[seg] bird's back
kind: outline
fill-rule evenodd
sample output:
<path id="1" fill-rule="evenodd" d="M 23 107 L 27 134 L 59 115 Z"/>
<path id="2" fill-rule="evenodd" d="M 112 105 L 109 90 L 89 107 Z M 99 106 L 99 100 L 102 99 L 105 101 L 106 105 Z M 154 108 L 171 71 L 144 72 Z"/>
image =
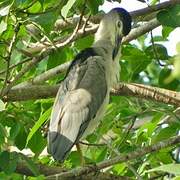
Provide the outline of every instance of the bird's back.
<path id="1" fill-rule="evenodd" d="M 87 128 L 91 120 L 95 118 L 98 111 L 104 100 L 107 93 L 107 89 L 105 69 L 105 62 L 104 58 L 100 54 L 96 53 L 95 48 L 89 48 L 84 50 L 79 54 L 76 57 L 68 69 L 67 74 L 63 82 L 62 82 L 55 101 L 51 117 L 48 137 L 49 151 L 53 156 L 57 160 L 63 161 L 66 156 L 71 149 L 74 144 L 81 138 L 84 132 Z"/>

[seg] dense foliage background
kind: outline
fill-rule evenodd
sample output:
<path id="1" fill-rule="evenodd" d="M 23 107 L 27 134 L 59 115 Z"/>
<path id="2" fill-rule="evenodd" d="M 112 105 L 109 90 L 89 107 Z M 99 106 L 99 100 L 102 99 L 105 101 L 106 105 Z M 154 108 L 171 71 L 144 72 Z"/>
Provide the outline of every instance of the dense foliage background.
<path id="1" fill-rule="evenodd" d="M 0 179 L 32 179 L 34 175 L 38 179 L 45 179 L 45 175 L 57 174 L 66 169 L 71 169 L 80 166 L 80 158 L 75 148 L 63 164 L 59 164 L 53 160 L 51 156 L 46 153 L 40 155 L 47 145 L 46 138 L 49 118 L 53 102 L 57 89 L 56 85 L 62 80 L 69 63 L 79 51 L 93 44 L 93 34 L 96 30 L 102 13 L 98 12 L 99 6 L 103 4 L 104 0 L 89 1 L 77 0 L 7 0 L 0 2 L 0 86 L 1 90 L 0 95 Z M 87 144 L 82 145 L 83 155 L 87 164 L 97 163 L 126 154 L 130 155 L 139 148 L 143 150 L 144 155 L 129 157 L 128 162 L 126 160 L 113 164 L 106 169 L 106 179 L 120 178 L 143 179 L 177 178 L 180 173 L 180 157 L 178 145 L 171 144 L 165 148 L 155 149 L 146 152 L 145 147 L 155 145 L 162 141 L 168 143 L 172 136 L 178 135 L 180 127 L 180 108 L 180 96 L 178 92 L 180 88 L 180 44 L 177 44 L 177 54 L 170 56 L 162 42 L 166 42 L 170 33 L 180 26 L 180 1 L 175 1 L 157 9 L 158 0 L 151 0 L 146 3 L 155 7 L 147 9 L 141 13 L 133 15 L 133 26 L 137 31 L 132 38 L 126 41 L 122 48 L 122 57 L 120 61 L 121 67 L 120 78 L 122 82 L 142 84 L 167 89 L 169 94 L 163 97 L 170 100 L 174 98 L 174 103 L 168 103 L 158 102 L 157 94 L 164 94 L 158 89 L 155 95 L 149 101 L 144 94 L 134 94 L 135 97 L 129 97 L 125 92 L 122 96 L 112 95 L 105 117 L 97 130 L 85 140 Z M 151 30 L 162 24 L 162 36 L 153 36 Z M 21 151 L 26 148 L 30 149 L 32 153 L 24 155 Z M 145 27 L 144 22 L 151 27 L 143 32 L 139 31 Z M 90 178 L 96 175 L 100 178 L 103 173 L 92 173 Z M 150 24 L 157 16 L 156 26 Z M 138 39 L 135 44 L 130 42 L 133 38 Z M 59 165 L 57 169 L 53 166 Z M 78 15 L 83 16 L 82 20 Z"/>

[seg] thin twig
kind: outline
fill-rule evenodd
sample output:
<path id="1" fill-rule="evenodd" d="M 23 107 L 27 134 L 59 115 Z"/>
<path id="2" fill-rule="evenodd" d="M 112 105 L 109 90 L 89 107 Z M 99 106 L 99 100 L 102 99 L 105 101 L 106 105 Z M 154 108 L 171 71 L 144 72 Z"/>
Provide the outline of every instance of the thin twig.
<path id="1" fill-rule="evenodd" d="M 97 143 L 99 144 L 95 143 L 89 143 L 81 141 L 79 141 L 79 143 L 85 145 L 90 146 L 94 146 L 99 147 L 106 146 L 106 144 L 104 143 Z"/>
<path id="2" fill-rule="evenodd" d="M 91 16 L 91 13 L 88 17 L 87 19 L 86 17 L 84 24 L 82 28 L 83 33 L 85 33 L 86 26 L 88 25 L 88 22 Z"/>
<path id="3" fill-rule="evenodd" d="M 131 170 L 138 180 L 143 180 L 143 178 L 141 176 L 133 166 L 127 161 L 128 162 L 125 162 L 129 169 Z"/>
<path id="4" fill-rule="evenodd" d="M 68 44 L 74 39 L 77 34 L 77 33 L 80 28 L 82 21 L 85 9 L 85 5 L 80 16 L 79 22 L 78 23 L 76 27 L 70 37 L 63 42 L 55 46 L 59 47 L 57 48 L 62 47 Z"/>
<path id="5" fill-rule="evenodd" d="M 41 54 L 35 58 L 34 58 L 27 64 L 28 65 L 22 68 L 22 69 L 14 78 L 6 87 L 7 88 L 5 88 L 3 93 L 7 95 L 9 91 L 22 76 L 33 67 L 34 67 L 34 65 L 38 63 L 40 61 L 46 56 L 47 56 L 47 51 Z"/>
<path id="6" fill-rule="evenodd" d="M 31 60 L 33 59 L 29 57 L 28 57 L 23 60 L 17 63 L 10 66 L 9 65 L 9 70 L 11 70 L 18 66 L 30 61 Z M 5 70 L 1 71 L 0 70 L 0 75 L 5 73 L 7 71 Z"/>
<path id="7" fill-rule="evenodd" d="M 11 41 L 7 52 L 8 54 L 8 56 L 6 58 L 7 65 L 6 72 L 5 80 L 1 91 L 0 96 L 4 96 L 5 93 L 4 92 L 5 87 L 7 86 L 9 75 L 10 65 L 11 57 L 14 45 L 16 43 L 16 39 L 19 31 L 20 29 L 20 24 L 21 23 L 17 22 L 14 28 L 15 30 L 14 29 L 14 34 Z"/>
<path id="8" fill-rule="evenodd" d="M 175 136 L 173 137 L 172 137 L 167 140 L 165 140 L 147 147 L 141 147 L 138 149 L 132 152 L 130 152 L 127 154 L 122 154 L 111 159 L 102 161 L 103 162 L 97 163 L 93 168 L 92 164 L 91 166 L 82 167 L 80 168 L 76 168 L 66 172 L 61 173 L 46 177 L 46 179 L 50 179 L 54 177 L 59 178 L 59 179 L 62 178 L 67 177 L 65 178 L 70 178 L 82 175 L 83 174 L 87 174 L 96 171 L 98 168 L 98 170 L 106 168 L 116 164 L 129 161 L 135 159 L 140 158 L 146 154 L 156 152 L 160 150 L 171 146 L 176 145 L 180 143 L 180 136 Z"/>
<path id="9" fill-rule="evenodd" d="M 164 66 L 163 63 L 162 65 L 159 59 L 157 50 L 155 46 L 153 35 L 152 31 L 150 31 L 151 41 L 154 54 L 155 57 L 157 61 L 160 66 Z"/>
<path id="10" fill-rule="evenodd" d="M 126 140 L 130 132 L 133 127 L 137 117 L 135 115 L 132 119 L 132 120 L 129 124 L 124 133 L 125 134 L 122 138 L 120 144 L 119 142 L 118 148 L 122 147 L 121 146 Z"/>
<path id="11" fill-rule="evenodd" d="M 36 27 L 38 29 L 39 29 L 44 36 L 49 42 L 49 43 L 47 42 L 42 42 L 42 45 L 43 43 L 46 47 L 47 43 L 49 44 L 50 43 L 53 48 L 54 47 L 56 50 L 57 48 L 54 42 L 50 40 L 48 36 L 46 34 L 43 28 L 38 24 L 32 21 L 29 22 Z M 39 41 L 39 40 L 38 39 L 38 41 Z"/>
<path id="12" fill-rule="evenodd" d="M 117 149 L 113 147 L 112 146 L 103 136 L 102 139 L 106 144 L 109 149 L 117 155 L 115 156 L 121 156 L 121 155 L 118 150 L 119 149 Z M 127 166 L 134 174 L 137 178 L 138 180 L 142 180 L 141 176 L 137 173 L 136 169 L 134 169 L 134 167 L 127 161 L 125 162 Z"/>

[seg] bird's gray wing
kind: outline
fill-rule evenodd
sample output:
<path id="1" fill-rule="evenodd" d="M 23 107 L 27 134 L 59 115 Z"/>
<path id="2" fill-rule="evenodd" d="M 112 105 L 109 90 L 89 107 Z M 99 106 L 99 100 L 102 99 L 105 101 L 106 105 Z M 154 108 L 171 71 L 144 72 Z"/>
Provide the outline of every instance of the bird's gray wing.
<path id="1" fill-rule="evenodd" d="M 56 97 L 51 117 L 48 138 L 49 147 L 49 151 L 53 156 L 56 160 L 63 161 L 68 153 L 72 147 L 79 139 L 83 134 L 89 123 L 89 121 L 95 117 L 98 110 L 103 102 L 107 92 L 107 88 L 104 65 L 104 58 L 98 55 L 91 49 L 87 49 L 77 56 L 72 64 L 64 81 L 63 81 Z"/>

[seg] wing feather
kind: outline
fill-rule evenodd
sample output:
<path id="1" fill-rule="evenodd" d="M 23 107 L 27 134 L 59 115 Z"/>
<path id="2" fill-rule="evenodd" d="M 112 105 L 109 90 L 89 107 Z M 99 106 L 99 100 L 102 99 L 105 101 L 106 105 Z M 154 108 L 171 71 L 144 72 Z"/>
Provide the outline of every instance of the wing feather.
<path id="1" fill-rule="evenodd" d="M 57 94 L 52 113 L 51 118 L 48 137 L 49 151 L 53 156 L 57 160 L 63 161 L 68 153 L 72 147 L 80 138 L 87 127 L 89 122 L 96 114 L 101 104 L 102 104 L 107 91 L 107 87 L 105 79 L 105 74 L 103 64 L 103 58 L 99 56 L 88 57 L 88 58 L 82 62 L 77 63 L 70 69 Z M 97 66 L 97 61 L 102 61 L 102 64 Z"/>

